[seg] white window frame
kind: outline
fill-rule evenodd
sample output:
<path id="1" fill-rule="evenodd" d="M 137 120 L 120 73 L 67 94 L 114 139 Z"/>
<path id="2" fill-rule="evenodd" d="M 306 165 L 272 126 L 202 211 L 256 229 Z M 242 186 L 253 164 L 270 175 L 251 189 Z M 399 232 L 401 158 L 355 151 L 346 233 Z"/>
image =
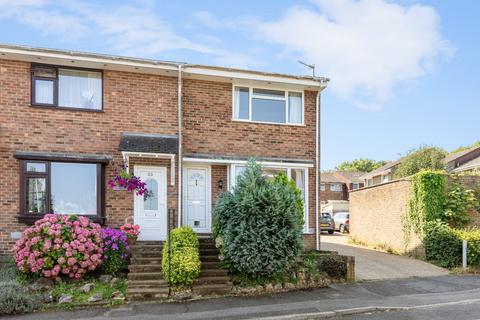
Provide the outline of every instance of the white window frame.
<path id="1" fill-rule="evenodd" d="M 257 86 L 253 86 L 238 84 L 232 84 L 232 121 L 245 122 L 257 123 L 266 124 L 285 125 L 294 126 L 305 126 L 305 98 L 304 90 L 286 90 L 281 88 L 269 87 Z M 271 100 L 285 101 L 285 123 L 269 121 L 260 121 L 252 120 L 252 98 L 260 99 Z M 235 118 L 235 87 L 242 88 L 249 88 L 249 119 L 245 119 Z M 289 118 L 289 93 L 300 93 L 302 97 L 302 118 L 301 123 L 292 123 L 288 122 Z M 284 98 L 277 98 L 271 97 L 267 98 L 262 96 L 253 96 L 253 89 L 271 90 L 280 91 L 284 92 Z"/>
<path id="2" fill-rule="evenodd" d="M 283 165 L 262 165 L 262 168 L 269 169 L 285 169 L 287 174 L 287 178 L 291 179 L 291 171 L 296 169 L 304 171 L 304 176 L 305 180 L 304 182 L 305 186 L 304 217 L 305 222 L 304 227 L 304 234 L 309 234 L 309 173 L 309 167 L 303 167 Z M 239 166 L 246 167 L 248 164 L 243 164 L 237 163 L 239 164 L 231 164 L 228 173 L 228 191 L 232 191 L 236 183 L 236 167 Z"/>
<path id="3" fill-rule="evenodd" d="M 330 191 L 333 192 L 341 192 L 343 191 L 342 184 L 340 183 L 330 183 Z M 337 189 L 333 187 L 335 186 L 340 186 L 339 190 L 335 190 Z"/>
<path id="4" fill-rule="evenodd" d="M 352 190 L 355 190 L 360 188 L 360 183 L 352 183 Z"/>

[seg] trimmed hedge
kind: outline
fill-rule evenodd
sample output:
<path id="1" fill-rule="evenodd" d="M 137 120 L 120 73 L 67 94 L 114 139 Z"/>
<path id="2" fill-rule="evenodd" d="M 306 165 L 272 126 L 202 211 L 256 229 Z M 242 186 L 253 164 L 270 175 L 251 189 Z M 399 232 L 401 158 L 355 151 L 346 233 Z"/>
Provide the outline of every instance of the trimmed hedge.
<path id="1" fill-rule="evenodd" d="M 320 255 L 318 259 L 318 266 L 319 270 L 326 273 L 330 277 L 339 279 L 341 278 L 345 278 L 347 274 L 347 266 L 345 260 L 341 256 L 335 255 L 329 254 L 331 255 Z"/>
<path id="2" fill-rule="evenodd" d="M 190 227 L 183 226 L 172 230 L 170 237 L 170 267 L 169 269 L 168 254 L 168 241 L 166 241 L 163 247 L 163 253 L 162 265 L 164 276 L 166 280 L 170 279 L 172 285 L 180 288 L 193 284 L 194 280 L 198 278 L 201 266 L 199 250 L 199 241 L 197 235 Z"/>
<path id="3" fill-rule="evenodd" d="M 214 233 L 217 240 L 221 245 L 220 249 L 224 257 L 224 267 L 228 268 L 236 275 L 252 279 L 259 278 L 270 278 L 287 270 L 289 263 L 298 256 L 303 246 L 302 234 L 303 228 L 303 204 L 297 188 L 284 177 L 280 177 L 271 181 L 267 180 L 262 174 L 262 169 L 260 165 L 252 161 L 247 165 L 247 170 L 237 178 L 237 183 L 232 192 L 225 193 L 220 196 L 215 207 Z"/>
<path id="4" fill-rule="evenodd" d="M 461 266 L 462 262 L 462 240 L 467 240 L 468 246 L 468 256 L 467 261 L 469 266 L 476 266 L 480 265 L 480 230 L 478 229 L 457 230 L 450 227 L 445 222 L 437 221 L 429 222 L 425 225 L 425 231 L 424 242 L 427 260 L 441 267 L 450 268 Z"/>

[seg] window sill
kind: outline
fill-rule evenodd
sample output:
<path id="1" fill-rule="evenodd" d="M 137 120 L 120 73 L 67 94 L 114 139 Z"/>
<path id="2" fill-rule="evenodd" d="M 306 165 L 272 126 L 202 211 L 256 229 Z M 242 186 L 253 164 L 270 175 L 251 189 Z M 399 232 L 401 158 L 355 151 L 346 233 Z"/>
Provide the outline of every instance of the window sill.
<path id="1" fill-rule="evenodd" d="M 64 107 L 48 105 L 34 104 L 32 104 L 29 106 L 33 108 L 46 109 L 61 110 L 79 112 L 85 112 L 100 113 L 104 113 L 103 107 L 101 110 L 91 109 L 82 108 Z"/>
<path id="2" fill-rule="evenodd" d="M 32 225 L 38 220 L 43 218 L 45 216 L 42 214 L 32 214 L 28 215 L 24 214 L 26 215 L 21 215 L 17 216 L 17 219 L 19 223 L 27 224 L 28 225 Z M 106 219 L 107 218 L 95 216 L 85 216 L 87 217 L 94 222 L 104 226 Z"/>
<path id="3" fill-rule="evenodd" d="M 232 122 L 246 123 L 255 124 L 275 125 L 282 126 L 287 126 L 302 127 L 306 127 L 306 125 L 304 124 L 299 124 L 281 123 L 272 122 L 260 121 L 256 121 L 237 119 L 231 119 Z"/>

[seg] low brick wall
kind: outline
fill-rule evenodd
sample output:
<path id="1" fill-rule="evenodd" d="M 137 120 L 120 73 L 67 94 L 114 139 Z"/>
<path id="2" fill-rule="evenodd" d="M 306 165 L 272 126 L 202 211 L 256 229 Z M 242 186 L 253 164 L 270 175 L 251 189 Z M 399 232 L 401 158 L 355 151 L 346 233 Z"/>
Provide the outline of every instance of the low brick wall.
<path id="1" fill-rule="evenodd" d="M 424 249 L 420 239 L 417 235 L 411 234 L 408 241 L 406 241 L 403 229 L 402 218 L 406 213 L 411 191 L 411 180 L 407 178 L 397 180 L 387 183 L 352 191 L 350 194 L 350 235 L 356 240 L 367 245 L 391 249 L 398 253 L 421 257 L 425 255 Z M 480 183 L 480 176 L 457 176 L 458 182 L 468 188 L 476 188 Z M 471 226 L 480 227 L 480 214 L 474 211 L 469 212 L 473 219 Z"/>

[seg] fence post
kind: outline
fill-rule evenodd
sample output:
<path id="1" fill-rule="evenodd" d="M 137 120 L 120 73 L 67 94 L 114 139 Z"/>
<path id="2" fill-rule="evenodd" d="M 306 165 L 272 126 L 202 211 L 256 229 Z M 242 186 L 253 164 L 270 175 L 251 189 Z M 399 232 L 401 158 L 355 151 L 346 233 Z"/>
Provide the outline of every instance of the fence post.
<path id="1" fill-rule="evenodd" d="M 467 268 L 467 250 L 468 252 L 467 245 L 467 240 L 463 240 L 462 243 L 462 266 L 465 271 Z"/>

